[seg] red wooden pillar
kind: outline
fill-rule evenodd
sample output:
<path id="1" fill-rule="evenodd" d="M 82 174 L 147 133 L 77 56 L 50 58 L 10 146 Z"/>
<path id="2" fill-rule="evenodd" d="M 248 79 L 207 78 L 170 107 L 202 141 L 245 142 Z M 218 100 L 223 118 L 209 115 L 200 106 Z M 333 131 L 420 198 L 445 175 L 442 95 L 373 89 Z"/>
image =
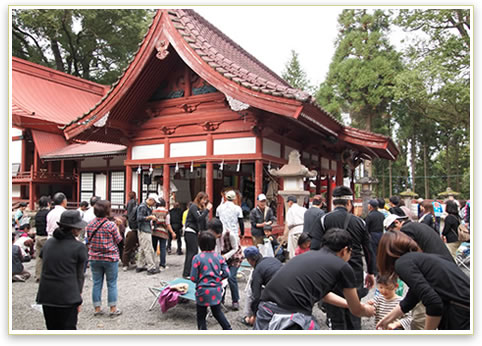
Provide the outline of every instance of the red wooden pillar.
<path id="1" fill-rule="evenodd" d="M 211 162 L 206 162 L 206 192 L 208 196 L 210 201 L 214 202 L 214 194 L 213 167 L 213 163 Z M 208 134 L 207 137 L 207 156 L 210 157 L 213 155 L 213 141 L 212 134 Z M 211 209 L 210 212 L 210 218 L 212 217 L 213 209 Z"/>
<path id="2" fill-rule="evenodd" d="M 80 165 L 80 161 L 77 161 L 77 164 L 78 170 L 76 178 L 77 188 L 77 200 L 80 204 L 81 200 L 80 187 L 81 180 Z"/>
<path id="3" fill-rule="evenodd" d="M 30 181 L 29 184 L 29 208 L 30 210 L 34 210 L 35 196 L 35 190 L 34 186 L 33 181 Z"/>
<path id="4" fill-rule="evenodd" d="M 164 199 L 166 202 L 166 208 L 170 209 L 169 208 L 170 194 L 170 168 L 169 164 L 164 164 L 163 167 L 163 193 Z"/>
<path id="5" fill-rule="evenodd" d="M 65 169 L 65 162 L 66 161 L 62 160 L 60 162 L 60 175 L 62 179 L 64 177 Z"/>
<path id="6" fill-rule="evenodd" d="M 22 131 L 22 150 L 21 165 L 20 170 L 21 172 L 25 172 L 27 169 L 26 163 L 27 159 L 27 149 L 26 130 Z"/>
<path id="7" fill-rule="evenodd" d="M 283 227 L 285 218 L 284 217 L 284 198 L 279 194 L 278 193 L 277 202 L 277 224 Z M 282 178 L 280 178 L 279 181 L 279 185 L 278 190 L 280 191 L 284 189 L 284 182 Z"/>
<path id="8" fill-rule="evenodd" d="M 328 174 L 327 177 L 327 185 L 326 200 L 328 211 L 331 211 L 332 209 L 332 187 L 331 189 L 332 182 L 332 178 L 331 174 Z"/>
<path id="9" fill-rule="evenodd" d="M 47 164 L 47 171 L 48 173 L 52 173 L 52 161 L 48 161 Z"/>
<path id="10" fill-rule="evenodd" d="M 34 157 L 33 166 L 33 170 L 36 174 L 38 171 L 38 151 L 36 147 L 34 150 Z"/>
<path id="11" fill-rule="evenodd" d="M 336 185 L 338 186 L 343 185 L 343 165 L 341 161 L 335 161 L 337 162 L 336 179 Z"/>
<path id="12" fill-rule="evenodd" d="M 129 199 L 129 194 L 132 190 L 132 169 L 130 166 L 126 166 L 125 169 L 125 187 L 126 185 L 125 192 L 125 201 L 127 202 Z"/>
<path id="13" fill-rule="evenodd" d="M 255 163 L 255 195 L 253 200 L 256 202 L 257 198 L 257 196 L 263 192 L 262 190 L 263 186 L 263 164 L 262 160 L 256 160 Z"/>
<path id="14" fill-rule="evenodd" d="M 132 167 L 127 165 L 126 167 L 125 165 L 125 177 L 126 181 L 125 186 L 125 198 L 126 204 L 129 199 L 129 194 L 132 190 Z M 132 147 L 130 144 L 127 149 L 127 155 L 126 159 L 131 161 L 132 153 Z"/>

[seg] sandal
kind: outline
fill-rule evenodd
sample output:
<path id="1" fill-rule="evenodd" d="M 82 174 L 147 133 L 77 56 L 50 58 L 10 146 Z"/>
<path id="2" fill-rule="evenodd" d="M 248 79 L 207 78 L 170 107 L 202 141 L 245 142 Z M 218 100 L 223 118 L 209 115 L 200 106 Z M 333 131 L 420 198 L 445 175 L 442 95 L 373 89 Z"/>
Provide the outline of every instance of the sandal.
<path id="1" fill-rule="evenodd" d="M 120 309 L 116 309 L 114 312 L 110 312 L 109 315 L 109 316 L 113 317 L 111 316 L 118 316 L 122 314 L 122 311 Z"/>
<path id="2" fill-rule="evenodd" d="M 104 314 L 105 313 L 101 310 L 97 311 L 94 311 L 94 316 L 99 316 Z"/>
<path id="3" fill-rule="evenodd" d="M 241 317 L 239 320 L 240 322 L 246 326 L 250 327 L 254 327 L 246 321 L 246 318 L 249 316 L 243 316 L 245 317 Z"/>

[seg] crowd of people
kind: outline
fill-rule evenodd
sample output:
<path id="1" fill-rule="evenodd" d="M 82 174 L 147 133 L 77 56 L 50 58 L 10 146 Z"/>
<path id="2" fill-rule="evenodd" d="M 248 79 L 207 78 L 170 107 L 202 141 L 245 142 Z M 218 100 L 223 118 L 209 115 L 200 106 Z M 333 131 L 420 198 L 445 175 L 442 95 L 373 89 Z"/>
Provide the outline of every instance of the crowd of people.
<path id="1" fill-rule="evenodd" d="M 110 202 L 94 196 L 87 202 L 81 202 L 78 210 L 67 210 L 67 197 L 60 191 L 51 198 L 43 195 L 38 202 L 39 208 L 34 218 L 35 232 L 30 230 L 30 220 L 25 220 L 25 205 L 21 203 L 12 220 L 12 281 L 26 281 L 30 276 L 21 263 L 35 258 L 35 279 L 38 284 L 37 303 L 42 305 L 47 330 L 76 329 L 78 312 L 82 303 L 82 291 L 86 269 L 90 268 L 93 283 L 91 295 L 94 316 L 108 314 L 113 317 L 120 315 L 117 283 L 119 268 L 123 271 L 133 270 L 140 275 L 156 275 L 168 269 L 167 256 L 176 244 L 176 255 L 185 256 L 183 270 L 179 275 L 195 284 L 197 329 L 207 329 L 206 318 L 209 307 L 213 316 L 224 330 L 233 329 L 222 310 L 228 289 L 231 296 L 231 310 L 239 310 L 242 306 L 244 316 L 240 322 L 256 330 L 314 330 L 321 329 L 312 312 L 316 304 L 326 315 L 326 324 L 333 330 L 361 330 L 361 317 L 375 317 L 377 329 L 404 330 L 436 329 L 447 330 L 470 330 L 470 279 L 455 263 L 455 254 L 460 243 L 459 228 L 461 224 L 470 229 L 470 202 L 462 204 L 452 198 L 445 202 L 445 211 L 437 215 L 432 201 L 419 201 L 418 215 L 414 216 L 398 196 L 392 196 L 387 206 L 384 199 L 371 199 L 368 204 L 368 214 L 364 220 L 354 214 L 353 191 L 346 186 L 337 186 L 332 193 L 333 210 L 328 213 L 324 197 L 316 194 L 307 208 L 300 205 L 297 196 L 288 196 L 284 233 L 277 237 L 275 211 L 268 206 L 266 195 L 259 194 L 254 208 L 247 214 L 242 210 L 240 193 L 231 188 L 223 190 L 221 203 L 212 214 L 213 205 L 205 192 L 199 192 L 185 210 L 175 201 L 169 207 L 164 199 L 152 193 L 139 205 L 135 191 L 130 193 L 124 214 L 113 216 Z M 238 271 L 243 261 L 252 267 L 245 295 L 241 300 L 238 284 Z M 249 218 L 252 246 L 243 248 L 240 241 L 245 235 L 245 217 Z M 104 279 L 107 287 L 107 312 L 102 310 L 102 294 Z M 373 299 L 360 302 L 371 290 L 375 290 Z"/>

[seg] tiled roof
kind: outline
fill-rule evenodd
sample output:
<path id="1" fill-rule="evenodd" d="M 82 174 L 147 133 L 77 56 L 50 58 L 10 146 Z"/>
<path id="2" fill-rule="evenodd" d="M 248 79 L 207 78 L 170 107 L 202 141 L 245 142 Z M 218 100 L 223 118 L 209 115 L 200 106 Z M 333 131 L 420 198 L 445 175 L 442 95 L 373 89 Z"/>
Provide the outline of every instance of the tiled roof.
<path id="1" fill-rule="evenodd" d="M 41 158 L 50 153 L 65 148 L 68 144 L 63 136 L 58 134 L 54 134 L 42 131 L 32 130 L 32 136 L 37 150 L 40 157 Z"/>
<path id="2" fill-rule="evenodd" d="M 310 98 L 309 94 L 301 90 L 293 88 L 285 81 L 202 17 L 194 11 L 189 9 L 175 9 L 168 12 L 171 19 L 175 27 L 185 40 L 203 60 L 216 71 L 225 77 L 249 89 L 266 94 L 302 101 L 306 101 Z"/>
<path id="3" fill-rule="evenodd" d="M 47 160 L 51 159 L 73 158 L 78 157 L 99 156 L 114 155 L 121 154 L 126 152 L 126 146 L 120 145 L 91 141 L 86 143 L 77 143 L 71 144 L 60 149 L 49 153 L 48 155 L 44 155 L 42 158 Z"/>
<path id="4" fill-rule="evenodd" d="M 105 86 L 95 83 L 89 81 L 14 57 L 12 57 L 12 114 L 52 122 L 56 124 L 62 125 L 66 124 L 83 112 L 87 111 L 94 104 L 100 99 L 106 90 Z"/>

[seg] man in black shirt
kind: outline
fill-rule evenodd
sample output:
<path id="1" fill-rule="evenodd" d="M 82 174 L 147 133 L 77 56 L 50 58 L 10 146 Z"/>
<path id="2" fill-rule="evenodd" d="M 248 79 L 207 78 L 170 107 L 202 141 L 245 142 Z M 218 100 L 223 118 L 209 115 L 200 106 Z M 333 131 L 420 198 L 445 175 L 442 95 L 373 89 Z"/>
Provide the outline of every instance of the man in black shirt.
<path id="1" fill-rule="evenodd" d="M 374 307 L 361 303 L 357 294 L 354 270 L 346 263 L 350 260 L 352 241 L 351 236 L 347 231 L 339 229 L 331 229 L 325 233 L 323 240 L 323 248 L 318 251 L 310 251 L 302 255 L 294 257 L 277 272 L 269 282 L 261 295 L 261 301 L 259 305 L 254 329 L 267 329 L 274 324 L 281 329 L 319 329 L 312 317 L 312 309 L 315 303 L 321 300 L 344 308 L 348 308 L 357 316 L 373 316 L 375 311 Z M 345 299 L 331 292 L 337 285 L 342 289 Z"/>
<path id="2" fill-rule="evenodd" d="M 379 201 L 374 199 L 369 201 L 368 207 L 369 213 L 365 220 L 366 228 L 367 232 L 371 235 L 372 246 L 375 256 L 377 252 L 378 244 L 380 239 L 383 234 L 384 229 L 383 224 L 385 218 L 383 214 L 378 211 Z"/>
<path id="3" fill-rule="evenodd" d="M 50 198 L 47 196 L 41 196 L 38 202 L 39 206 L 39 210 L 35 216 L 35 226 L 36 230 L 35 241 L 35 253 L 40 254 L 41 251 L 46 242 L 48 237 L 47 230 L 47 214 L 49 213 L 50 209 L 49 210 Z M 42 259 L 37 255 L 36 260 L 35 275 L 35 279 L 38 284 L 40 280 L 42 269 Z"/>
<path id="4" fill-rule="evenodd" d="M 323 204 L 323 199 L 321 195 L 317 195 L 313 197 L 312 207 L 305 212 L 304 217 L 303 232 L 310 234 L 311 238 L 311 249 L 319 249 L 321 244 L 321 240 L 323 236 L 320 219 L 325 213 L 321 208 Z"/>
<path id="5" fill-rule="evenodd" d="M 247 261 L 254 269 L 251 278 L 251 283 L 250 287 L 251 291 L 250 298 L 250 309 L 253 315 L 245 317 L 245 324 L 253 325 L 262 291 L 271 279 L 282 266 L 282 263 L 277 259 L 273 257 L 263 257 L 259 252 L 258 247 L 250 246 L 244 250 L 244 254 Z"/>
<path id="6" fill-rule="evenodd" d="M 251 210 L 250 215 L 251 230 L 251 234 L 253 241 L 253 245 L 256 246 L 264 243 L 264 228 L 267 226 L 271 226 L 276 219 L 271 208 L 267 206 L 267 199 L 264 194 L 260 194 L 257 198 L 258 202 L 256 207 Z"/>
<path id="7" fill-rule="evenodd" d="M 392 230 L 403 232 L 415 241 L 423 252 L 428 253 L 438 254 L 451 262 L 454 262 L 454 260 L 445 244 L 442 240 L 433 230 L 433 229 L 425 224 L 415 222 L 411 222 L 407 217 L 400 217 L 396 215 L 389 215 L 384 221 L 384 226 L 387 231 Z"/>
<path id="8" fill-rule="evenodd" d="M 322 230 L 325 232 L 332 228 L 339 228 L 347 230 L 352 237 L 353 245 L 353 252 L 349 264 L 354 270 L 358 295 L 361 298 L 367 294 L 369 289 L 373 287 L 375 283 L 374 273 L 376 272 L 376 267 L 375 256 L 371 244 L 370 235 L 366 229 L 365 222 L 360 218 L 350 213 L 352 206 L 353 193 L 351 189 L 345 186 L 337 186 L 333 191 L 333 202 L 335 209 L 321 218 Z M 327 316 L 333 330 L 361 330 L 361 319 L 351 314 L 349 310 L 326 304 Z M 364 281 L 364 270 L 362 256 L 362 252 L 365 259 L 368 273 Z M 339 295 L 343 295 L 342 288 L 337 288 L 334 292 Z"/>
<path id="9" fill-rule="evenodd" d="M 402 217 L 407 216 L 403 210 L 400 206 L 400 197 L 397 196 L 393 196 L 389 198 L 389 206 L 390 204 L 389 212 L 392 214 L 394 214 Z"/>

